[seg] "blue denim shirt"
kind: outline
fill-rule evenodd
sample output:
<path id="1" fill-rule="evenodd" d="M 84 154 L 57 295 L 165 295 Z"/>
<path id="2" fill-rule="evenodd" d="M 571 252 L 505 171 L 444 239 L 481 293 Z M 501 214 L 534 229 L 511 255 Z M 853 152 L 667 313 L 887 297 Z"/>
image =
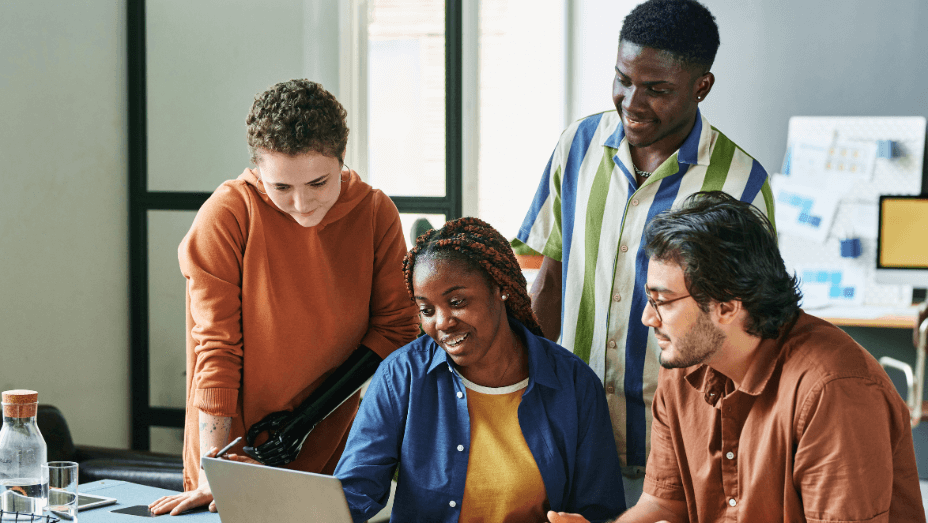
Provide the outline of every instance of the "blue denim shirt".
<path id="1" fill-rule="evenodd" d="M 458 521 L 465 485 L 470 447 L 470 428 L 466 390 L 444 351 L 429 336 L 423 336 L 391 354 L 380 364 L 363 399 L 335 475 L 341 480 L 354 522 L 365 521 L 382 509 L 388 500 L 391 479 L 398 464 L 399 474 L 391 521 Z M 558 345 L 529 332 L 522 324 L 510 317 L 510 324 L 528 347 L 529 382 L 518 409 L 520 427 L 541 473 L 551 510 L 580 513 L 593 522 L 616 518 L 625 508 L 620 467 L 602 383 L 581 359 Z"/>

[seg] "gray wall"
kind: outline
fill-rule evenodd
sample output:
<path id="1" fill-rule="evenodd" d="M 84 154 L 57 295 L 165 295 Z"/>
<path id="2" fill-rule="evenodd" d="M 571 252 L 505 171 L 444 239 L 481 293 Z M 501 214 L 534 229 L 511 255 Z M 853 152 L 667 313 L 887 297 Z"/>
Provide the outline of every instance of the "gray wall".
<path id="1" fill-rule="evenodd" d="M 720 28 L 722 43 L 713 69 L 718 81 L 704 105 L 711 122 L 762 163 L 770 173 L 780 170 L 786 143 L 787 126 L 790 116 L 928 116 L 928 30 L 928 3 L 923 0 L 850 1 L 812 0 L 706 0 L 706 4 L 715 15 Z"/>
<path id="2" fill-rule="evenodd" d="M 786 144 L 787 127 L 790 116 L 928 116 L 928 30 L 928 3 L 923 0 L 850 1 L 814 0 L 702 0 L 716 17 L 722 41 L 713 70 L 717 80 L 711 94 L 700 106 L 713 123 L 773 173 L 780 169 Z M 569 120 L 612 107 L 610 95 L 618 36 L 624 16 L 639 2 L 634 0 L 576 0 L 571 45 L 574 62 L 572 90 L 576 97 L 569 105 Z"/>
<path id="3" fill-rule="evenodd" d="M 0 3 L 0 159 L 3 169 L 0 186 L 0 389 L 27 388 L 38 390 L 40 403 L 55 404 L 64 411 L 77 442 L 116 446 L 128 446 L 129 433 L 128 362 L 128 321 L 125 1 L 60 2 L 56 0 L 6 0 Z"/>

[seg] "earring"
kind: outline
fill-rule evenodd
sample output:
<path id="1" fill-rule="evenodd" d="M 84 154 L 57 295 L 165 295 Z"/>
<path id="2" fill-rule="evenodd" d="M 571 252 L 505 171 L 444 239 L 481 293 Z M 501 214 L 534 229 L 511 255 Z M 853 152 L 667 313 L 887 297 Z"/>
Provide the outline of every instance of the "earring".
<path id="1" fill-rule="evenodd" d="M 503 294 L 501 297 L 502 300 L 505 301 L 508 299 L 508 294 Z"/>

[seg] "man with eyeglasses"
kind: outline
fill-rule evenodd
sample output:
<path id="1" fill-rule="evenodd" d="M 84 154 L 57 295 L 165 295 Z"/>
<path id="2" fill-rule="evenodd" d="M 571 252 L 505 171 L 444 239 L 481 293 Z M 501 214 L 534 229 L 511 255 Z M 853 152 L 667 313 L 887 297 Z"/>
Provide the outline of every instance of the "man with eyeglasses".
<path id="1" fill-rule="evenodd" d="M 622 23 L 612 89 L 615 109 L 583 118 L 565 129 L 546 167 L 534 199 L 513 245 L 517 252 L 526 245 L 545 256 L 532 288 L 532 306 L 546 335 L 585 360 L 603 382 L 622 470 L 627 505 L 633 505 L 641 493 L 650 440 L 651 408 L 659 368 L 657 339 L 638 321 L 646 303 L 647 260 L 641 249 L 643 228 L 652 217 L 699 190 L 721 189 L 773 216 L 773 200 L 765 168 L 709 123 L 698 107 L 707 99 L 716 79 L 710 70 L 719 46 L 719 29 L 707 7 L 693 0 L 649 0 L 634 8 Z"/>
<path id="2" fill-rule="evenodd" d="M 652 329 L 660 347 L 660 376 L 653 406 L 652 444 L 642 496 L 637 505 L 621 516 L 617 522 L 694 521 L 867 521 L 925 521 L 907 406 L 877 361 L 840 329 L 801 310 L 797 278 L 788 274 L 779 252 L 773 226 L 757 208 L 717 191 L 691 195 L 681 208 L 657 215 L 645 231 L 645 251 L 650 260 L 647 281 L 648 304 L 640 320 Z M 581 522 L 580 516 L 548 513 L 551 523 Z"/>

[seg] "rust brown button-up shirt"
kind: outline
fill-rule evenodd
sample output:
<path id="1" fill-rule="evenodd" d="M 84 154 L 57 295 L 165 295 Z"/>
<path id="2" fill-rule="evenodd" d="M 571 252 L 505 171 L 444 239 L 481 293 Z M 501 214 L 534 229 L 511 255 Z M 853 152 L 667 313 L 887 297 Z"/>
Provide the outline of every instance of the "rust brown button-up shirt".
<path id="1" fill-rule="evenodd" d="M 803 312 L 791 328 L 786 329 L 778 340 L 763 340 L 739 390 L 729 378 L 705 365 L 661 371 L 653 408 L 652 449 L 648 460 L 644 491 L 659 498 L 685 501 L 690 522 L 840 521 L 844 522 L 925 521 L 907 407 L 876 360 L 839 328 Z"/>

